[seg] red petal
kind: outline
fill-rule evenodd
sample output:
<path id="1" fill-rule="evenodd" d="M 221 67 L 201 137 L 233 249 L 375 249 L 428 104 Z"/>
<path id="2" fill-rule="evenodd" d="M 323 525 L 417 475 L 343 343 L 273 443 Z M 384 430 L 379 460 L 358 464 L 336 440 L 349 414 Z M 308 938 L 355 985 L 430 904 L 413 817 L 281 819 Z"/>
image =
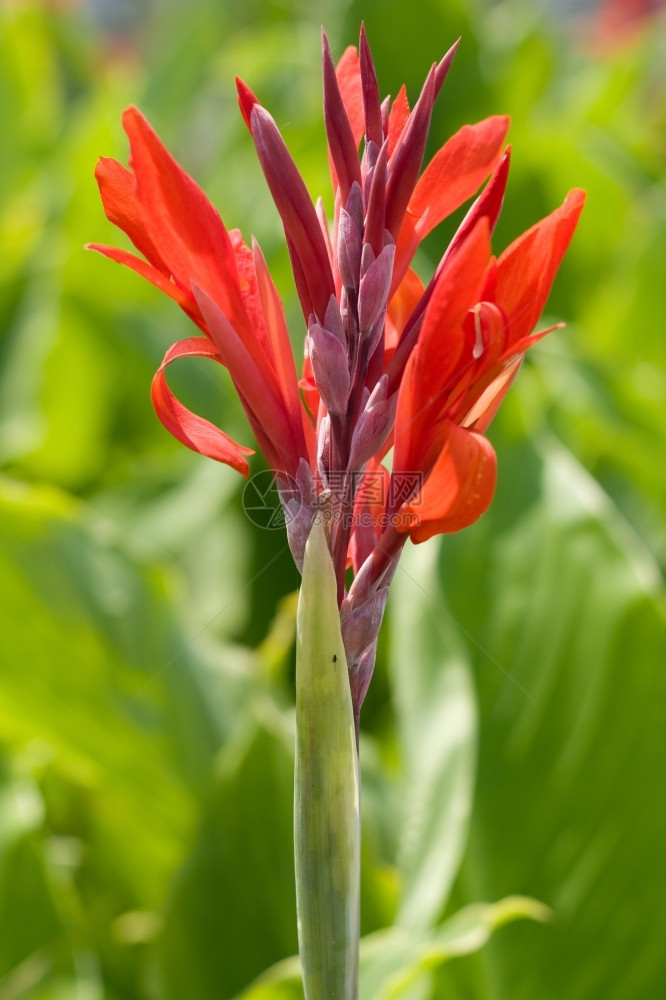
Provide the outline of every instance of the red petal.
<path id="1" fill-rule="evenodd" d="M 462 421 L 462 426 L 469 429 L 483 433 L 487 430 L 520 369 L 524 356 L 520 355 L 504 367 L 495 378 L 482 392 Z"/>
<path id="2" fill-rule="evenodd" d="M 459 427 L 448 420 L 444 444 L 436 462 L 419 496 L 399 512 L 396 526 L 399 531 L 408 531 L 413 542 L 422 542 L 439 533 L 452 533 L 471 525 L 486 511 L 493 497 L 496 480 L 496 455 L 490 443 L 483 435 Z"/>
<path id="3" fill-rule="evenodd" d="M 365 125 L 362 84 L 358 52 L 353 46 L 349 46 L 343 54 L 337 65 L 336 72 L 340 91 L 357 147 L 364 135 Z"/>
<path id="4" fill-rule="evenodd" d="M 239 445 L 213 424 L 188 410 L 172 393 L 167 384 L 164 372 L 165 367 L 176 359 L 186 357 L 200 357 L 209 358 L 221 363 L 220 355 L 207 338 L 187 338 L 175 344 L 167 352 L 160 367 L 154 377 L 151 389 L 152 402 L 158 417 L 164 426 L 174 437 L 193 450 L 230 466 L 247 478 L 249 474 L 249 465 L 243 456 L 253 454 L 252 450 Z"/>
<path id="5" fill-rule="evenodd" d="M 455 370 L 465 343 L 463 324 L 470 308 L 476 300 L 482 283 L 489 255 L 489 236 L 487 219 L 482 219 L 443 273 L 428 304 L 416 347 L 402 376 L 400 384 L 396 425 L 394 467 L 401 472 L 423 468 L 430 448 L 430 435 L 434 422 L 445 407 L 450 394 L 455 388 Z"/>
<path id="6" fill-rule="evenodd" d="M 100 157 L 95 169 L 95 175 L 106 216 L 112 223 L 125 232 L 137 249 L 155 266 L 168 275 L 169 271 L 153 241 L 147 231 L 139 198 L 134 174 L 112 158 Z"/>
<path id="7" fill-rule="evenodd" d="M 246 333 L 248 324 L 242 305 L 233 250 L 228 234 L 218 213 L 192 178 L 182 169 L 168 152 L 148 123 L 136 108 L 131 107 L 123 114 L 123 123 L 130 141 L 132 167 L 135 174 L 145 230 L 159 252 L 169 273 L 186 288 L 191 289 L 193 282 L 205 289 L 239 331 Z"/>
<path id="8" fill-rule="evenodd" d="M 560 263 L 573 235 L 585 201 L 585 192 L 575 188 L 567 196 L 562 206 L 531 228 L 510 245 L 499 258 L 497 265 L 496 301 L 508 317 L 508 347 L 531 333 L 543 309 Z"/>
<path id="9" fill-rule="evenodd" d="M 289 415 L 292 426 L 303 425 L 305 436 L 314 453 L 314 440 L 309 440 L 312 436 L 312 427 L 308 420 L 303 420 L 304 414 L 298 391 L 298 382 L 295 364 L 282 303 L 271 277 L 263 255 L 257 243 L 253 240 L 253 254 L 259 295 L 277 383 L 285 408 Z"/>
<path id="10" fill-rule="evenodd" d="M 250 88 L 237 76 L 235 80 L 237 88 L 239 107 L 247 128 L 251 131 L 251 114 L 253 106 L 259 103 L 257 98 Z"/>
<path id="11" fill-rule="evenodd" d="M 430 231 L 474 194 L 485 178 L 490 174 L 499 158 L 509 126 L 509 118 L 505 116 L 494 116 L 476 124 L 464 126 L 446 142 L 430 162 L 417 183 L 409 203 L 398 241 L 396 270 L 400 273 L 409 263 L 420 242 Z"/>
<path id="12" fill-rule="evenodd" d="M 307 459 L 300 415 L 294 420 L 276 392 L 277 386 L 274 372 L 263 370 L 256 364 L 238 334 L 224 314 L 202 290 L 195 286 L 195 296 L 222 362 L 228 369 L 262 451 L 273 468 L 284 469 L 294 475 L 302 456 Z"/>
<path id="13" fill-rule="evenodd" d="M 406 123 L 410 115 L 410 107 L 407 97 L 405 84 L 403 85 L 397 95 L 392 105 L 389 117 L 388 146 L 388 151 L 390 157 Z"/>

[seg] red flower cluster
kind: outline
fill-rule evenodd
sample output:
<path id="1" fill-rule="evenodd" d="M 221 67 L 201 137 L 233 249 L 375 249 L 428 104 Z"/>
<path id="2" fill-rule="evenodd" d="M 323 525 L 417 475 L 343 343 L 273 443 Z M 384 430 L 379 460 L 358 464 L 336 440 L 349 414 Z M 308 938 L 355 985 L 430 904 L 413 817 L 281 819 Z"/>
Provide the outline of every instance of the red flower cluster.
<path id="1" fill-rule="evenodd" d="M 313 202 L 271 116 L 242 82 L 238 81 L 240 106 L 283 225 L 307 332 L 303 378 L 297 379 L 281 303 L 258 245 L 247 246 L 237 230 L 228 231 L 204 193 L 173 159 L 138 110 L 129 108 L 123 118 L 131 149 L 130 171 L 113 159 L 101 158 L 96 174 L 107 217 L 127 234 L 142 256 L 94 243 L 92 248 L 136 270 L 177 302 L 203 332 L 171 347 L 153 381 L 154 409 L 167 429 L 183 443 L 248 475 L 247 449 L 178 402 L 167 385 L 164 368 L 175 359 L 193 355 L 214 359 L 228 369 L 262 452 L 280 476 L 292 552 L 299 565 L 314 511 L 325 494 L 354 702 L 359 708 L 372 670 L 376 638 L 392 573 L 407 536 L 420 543 L 436 533 L 457 531 L 479 519 L 492 500 L 496 471 L 495 452 L 484 435 L 531 344 L 545 332 L 532 334 L 583 207 L 584 192 L 572 190 L 561 207 L 526 232 L 496 259 L 489 242 L 501 208 L 509 166 L 506 117 L 493 117 L 458 130 L 421 171 L 432 108 L 451 66 L 457 45 L 431 70 L 412 110 L 403 87 L 394 100 L 381 100 L 364 30 L 357 50 L 348 48 L 335 68 L 325 36 L 323 42 L 324 114 L 335 200 L 332 228 Z M 486 179 L 426 288 L 409 265 L 420 243 L 431 230 L 469 199 Z M 345 572 L 351 562 L 356 575 L 348 594 L 345 589 Z M 381 462 L 393 448 L 391 472 Z"/>

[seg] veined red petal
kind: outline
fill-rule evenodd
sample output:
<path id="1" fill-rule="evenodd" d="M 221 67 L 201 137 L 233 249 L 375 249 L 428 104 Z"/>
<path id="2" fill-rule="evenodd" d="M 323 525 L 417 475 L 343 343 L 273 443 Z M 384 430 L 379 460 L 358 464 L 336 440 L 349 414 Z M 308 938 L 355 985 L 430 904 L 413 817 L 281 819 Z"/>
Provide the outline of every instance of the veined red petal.
<path id="1" fill-rule="evenodd" d="M 402 472 L 421 468 L 427 449 L 428 430 L 446 405 L 448 393 L 454 388 L 453 376 L 465 343 L 463 324 L 469 310 L 476 300 L 483 281 L 489 254 L 488 220 L 482 218 L 468 239 L 442 275 L 429 301 L 418 337 L 417 347 L 412 350 L 413 363 L 405 368 L 400 382 L 395 441 L 394 467 Z M 405 339 L 394 354 L 393 365 L 399 362 Z"/>
<path id="2" fill-rule="evenodd" d="M 465 125 L 447 141 L 430 162 L 419 179 L 409 202 L 398 240 L 396 273 L 398 277 L 404 272 L 419 244 L 430 231 L 474 194 L 482 182 L 492 171 L 499 158 L 509 128 L 509 118 L 505 116 L 494 116 L 473 125 Z"/>
<path id="3" fill-rule="evenodd" d="M 410 115 L 410 108 L 405 85 L 403 85 L 392 104 L 389 116 L 388 145 L 388 152 L 389 156 L 392 154 L 396 144 Z"/>
<path id="4" fill-rule="evenodd" d="M 168 275 L 168 268 L 164 262 L 157 247 L 147 231 L 138 195 L 136 179 L 133 173 L 113 158 L 100 157 L 95 169 L 95 176 L 99 189 L 105 213 L 110 222 L 125 232 L 137 249 L 156 267 Z"/>
<path id="5" fill-rule="evenodd" d="M 530 334 L 537 322 L 545 304 L 559 266 L 573 235 L 585 202 L 585 192 L 575 188 L 567 196 L 561 206 L 523 234 L 504 251 L 497 262 L 496 302 L 508 317 L 508 348 Z"/>
<path id="6" fill-rule="evenodd" d="M 227 231 L 217 211 L 191 177 L 177 164 L 146 120 L 136 108 L 130 106 L 123 115 L 123 124 L 129 138 L 131 151 L 130 163 L 135 175 L 144 229 L 152 244 L 158 248 L 165 267 L 178 283 L 189 290 L 194 283 L 205 289 L 239 331 L 248 336 L 248 321 L 242 306 L 234 253 Z"/>
<path id="7" fill-rule="evenodd" d="M 435 534 L 456 532 L 474 523 L 487 509 L 493 497 L 496 480 L 496 456 L 491 444 L 483 435 L 460 427 L 448 420 L 444 433 L 444 442 L 438 457 L 419 495 L 410 503 L 401 508 L 395 527 L 400 531 L 408 531 L 413 542 L 424 542 Z"/>
<path id="8" fill-rule="evenodd" d="M 282 303 L 272 279 L 258 243 L 253 240 L 253 256 L 259 295 L 277 383 L 285 408 L 289 414 L 292 426 L 302 425 L 305 441 L 308 451 L 314 454 L 315 448 L 312 425 L 305 417 L 298 392 L 298 382 L 295 364 Z"/>
<path id="9" fill-rule="evenodd" d="M 273 373 L 263 371 L 255 364 L 246 347 L 226 316 L 203 290 L 195 286 L 194 290 L 196 298 L 222 362 L 228 369 L 265 456 L 270 460 L 276 455 L 281 458 L 274 467 L 284 469 L 294 475 L 301 458 L 307 458 L 302 433 L 301 419 L 294 421 L 276 391 L 278 387 Z"/>
<path id="10" fill-rule="evenodd" d="M 319 394 L 314 377 L 311 361 L 307 349 L 307 341 L 306 339 L 305 351 L 303 363 L 302 376 L 299 382 L 299 387 L 302 393 L 305 406 L 313 421 L 316 422 L 318 417 L 320 402 Z"/>
<path id="11" fill-rule="evenodd" d="M 181 341 L 169 348 L 152 382 L 151 395 L 155 412 L 166 429 L 176 438 L 192 450 L 230 466 L 247 478 L 249 474 L 249 466 L 244 456 L 253 454 L 253 450 L 238 444 L 212 423 L 189 410 L 174 396 L 168 386 L 164 372 L 166 367 L 175 360 L 186 357 L 198 357 L 209 358 L 221 363 L 220 355 L 206 337 L 196 337 Z"/>
<path id="12" fill-rule="evenodd" d="M 355 142 L 359 146 L 365 130 L 365 120 L 363 100 L 363 92 L 361 76 L 359 55 L 355 47 L 349 46 L 345 50 L 336 67 L 336 73 L 340 91 Z"/>
<path id="13" fill-rule="evenodd" d="M 265 370 L 273 367 L 272 351 L 267 333 L 259 294 L 252 249 L 245 243 L 239 230 L 230 230 L 229 236 L 233 247 L 243 305 L 252 335 L 245 345 L 261 367 Z"/>

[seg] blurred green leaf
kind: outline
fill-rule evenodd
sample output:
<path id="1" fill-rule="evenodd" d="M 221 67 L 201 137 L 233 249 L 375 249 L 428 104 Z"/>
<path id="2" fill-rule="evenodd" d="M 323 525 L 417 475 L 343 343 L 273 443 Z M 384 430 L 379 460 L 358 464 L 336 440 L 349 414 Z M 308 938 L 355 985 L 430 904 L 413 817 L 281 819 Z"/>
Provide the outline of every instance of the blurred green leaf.
<path id="1" fill-rule="evenodd" d="M 406 549 L 393 583 L 390 604 L 391 641 L 390 660 L 394 708 L 403 764 L 402 829 L 398 860 L 405 880 L 396 921 L 411 931 L 425 929 L 437 920 L 445 903 L 463 851 L 472 802 L 476 747 L 476 707 L 467 658 L 460 638 L 441 609 L 441 589 L 437 580 L 436 546 L 417 546 Z"/>
<path id="2" fill-rule="evenodd" d="M 442 546 L 447 605 L 460 623 L 481 639 L 475 657 L 481 712 L 479 775 L 469 843 L 460 883 L 475 896 L 501 895 L 508 887 L 533 894 L 551 906 L 557 920 L 538 940 L 527 927 L 510 933 L 487 960 L 487 996 L 583 999 L 592 995 L 622 1000 L 649 994 L 666 976 L 663 952 L 634 916 L 645 907 L 655 925 L 666 919 L 662 882 L 663 853 L 658 846 L 666 837 L 666 807 L 655 791 L 655 779 L 666 750 L 666 676 L 663 669 L 666 646 L 663 583 L 650 555 L 595 482 L 552 440 L 544 439 L 538 451 L 518 443 L 503 454 L 497 503 L 474 532 L 447 540 Z M 478 568 L 474 554 L 485 551 L 483 565 Z"/>
<path id="3" fill-rule="evenodd" d="M 474 952 L 485 945 L 495 930 L 513 921 L 525 919 L 544 921 L 550 918 L 549 910 L 537 901 L 523 897 L 509 897 L 494 904 L 476 904 L 465 908 L 437 928 L 412 932 L 396 926 L 361 939 L 359 996 L 364 1000 L 404 1000 L 418 996 L 431 997 L 431 973 L 452 958 Z M 236 1000 L 303 1000 L 298 957 L 276 964 L 238 996 Z"/>
<path id="4" fill-rule="evenodd" d="M 216 778 L 194 847 L 176 881 L 167 912 L 160 948 L 167 997 L 206 1000 L 212 996 L 229 997 L 274 961 L 297 950 L 293 852 L 293 736 L 271 707 L 257 713 L 262 721 L 253 724 L 223 751 L 218 763 Z"/>

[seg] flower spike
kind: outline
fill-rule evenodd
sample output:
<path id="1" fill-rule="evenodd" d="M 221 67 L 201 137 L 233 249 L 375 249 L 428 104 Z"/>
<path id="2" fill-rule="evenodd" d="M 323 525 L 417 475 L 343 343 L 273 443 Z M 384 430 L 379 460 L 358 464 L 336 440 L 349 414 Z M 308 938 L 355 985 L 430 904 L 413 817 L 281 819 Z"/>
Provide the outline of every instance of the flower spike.
<path id="1" fill-rule="evenodd" d="M 137 253 L 93 243 L 92 248 L 137 272 L 175 301 L 197 325 L 201 334 L 171 346 L 153 380 L 152 399 L 162 424 L 185 445 L 249 475 L 249 450 L 185 407 L 171 394 L 164 371 L 175 359 L 207 357 L 228 369 L 256 440 L 276 475 L 294 560 L 301 569 L 314 515 L 326 510 L 331 520 L 319 541 L 329 548 L 355 724 L 373 669 L 377 637 L 390 581 L 407 538 L 418 544 L 438 533 L 460 530 L 480 518 L 491 502 L 496 478 L 496 455 L 485 434 L 531 345 L 549 331 L 533 332 L 582 211 L 585 193 L 574 189 L 559 207 L 494 257 L 490 243 L 502 206 L 509 171 L 508 117 L 496 115 L 458 130 L 422 168 L 433 105 L 452 66 L 458 42 L 430 69 L 413 110 L 402 87 L 394 101 L 381 97 L 365 27 L 361 28 L 358 50 L 348 47 L 335 67 L 326 35 L 321 34 L 324 118 L 334 195 L 334 214 L 330 228 L 320 201 L 316 207 L 273 119 L 247 85 L 237 79 L 238 100 L 283 227 L 305 325 L 305 355 L 301 380 L 297 380 L 283 308 L 259 247 L 227 227 L 201 190 L 174 160 L 138 110 L 129 108 L 122 119 L 130 142 L 130 168 L 102 157 L 96 173 L 106 214 L 131 239 Z M 442 221 L 474 197 L 472 203 L 425 287 L 410 265 L 420 244 Z M 381 460 L 393 448 L 392 472 Z"/>

